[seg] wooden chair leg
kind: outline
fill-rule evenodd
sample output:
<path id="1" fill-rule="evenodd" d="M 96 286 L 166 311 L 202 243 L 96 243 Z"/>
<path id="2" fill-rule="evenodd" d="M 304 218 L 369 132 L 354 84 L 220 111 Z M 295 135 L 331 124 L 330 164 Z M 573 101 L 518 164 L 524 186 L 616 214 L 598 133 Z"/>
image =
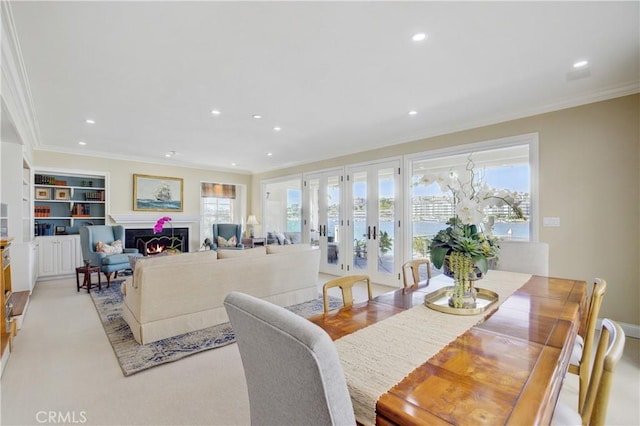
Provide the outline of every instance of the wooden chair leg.
<path id="1" fill-rule="evenodd" d="M 106 272 L 104 273 L 107 281 L 107 288 L 111 287 L 110 286 L 110 283 L 112 272 Z M 117 275 L 117 272 L 116 273 Z"/>

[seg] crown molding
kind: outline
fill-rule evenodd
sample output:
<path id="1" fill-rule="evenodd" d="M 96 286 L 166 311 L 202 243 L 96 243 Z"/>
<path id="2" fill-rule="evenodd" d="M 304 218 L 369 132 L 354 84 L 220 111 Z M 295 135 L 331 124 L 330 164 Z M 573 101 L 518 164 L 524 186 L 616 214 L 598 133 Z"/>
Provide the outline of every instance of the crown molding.
<path id="1" fill-rule="evenodd" d="M 39 128 L 27 73 L 15 27 L 15 24 L 9 1 L 1 1 L 2 27 L 1 63 L 2 83 L 2 102 L 25 148 L 27 158 L 31 159 L 33 149 L 40 144 Z"/>

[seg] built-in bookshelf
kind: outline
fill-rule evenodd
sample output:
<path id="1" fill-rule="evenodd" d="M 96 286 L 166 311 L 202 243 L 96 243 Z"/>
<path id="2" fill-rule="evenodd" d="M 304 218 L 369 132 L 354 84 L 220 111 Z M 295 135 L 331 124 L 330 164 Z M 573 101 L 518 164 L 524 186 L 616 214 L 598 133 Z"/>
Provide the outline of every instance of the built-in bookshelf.
<path id="1" fill-rule="evenodd" d="M 106 214 L 106 205 L 107 177 L 102 174 L 81 174 L 38 170 L 34 172 L 33 181 L 33 192 L 34 236 L 47 236 L 73 234 L 78 234 L 81 226 L 91 224 L 98 225 L 105 224 Z"/>

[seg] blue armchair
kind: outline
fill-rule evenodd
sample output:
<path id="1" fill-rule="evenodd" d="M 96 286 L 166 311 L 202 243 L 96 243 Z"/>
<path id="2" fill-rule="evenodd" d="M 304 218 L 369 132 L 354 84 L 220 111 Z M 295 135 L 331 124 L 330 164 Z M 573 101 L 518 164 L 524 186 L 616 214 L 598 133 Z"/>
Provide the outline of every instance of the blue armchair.
<path id="1" fill-rule="evenodd" d="M 211 250 L 226 249 L 244 249 L 244 245 L 242 243 L 242 229 L 241 225 L 233 224 L 213 224 L 213 240 L 211 246 Z M 228 240 L 235 236 L 237 243 L 235 246 L 218 246 L 218 236 Z"/>
<path id="2" fill-rule="evenodd" d="M 110 244 L 119 239 L 124 245 L 125 230 L 123 226 L 94 225 L 96 226 L 84 226 L 79 229 L 83 259 L 90 262 L 91 266 L 98 266 L 105 275 L 107 280 L 107 286 L 110 286 L 111 275 L 115 273 L 114 278 L 117 278 L 118 271 L 129 269 L 130 265 L 129 256 L 140 256 L 138 249 L 132 248 L 123 248 L 123 253 L 110 255 L 100 252 L 96 252 L 96 244 L 99 242 Z"/>

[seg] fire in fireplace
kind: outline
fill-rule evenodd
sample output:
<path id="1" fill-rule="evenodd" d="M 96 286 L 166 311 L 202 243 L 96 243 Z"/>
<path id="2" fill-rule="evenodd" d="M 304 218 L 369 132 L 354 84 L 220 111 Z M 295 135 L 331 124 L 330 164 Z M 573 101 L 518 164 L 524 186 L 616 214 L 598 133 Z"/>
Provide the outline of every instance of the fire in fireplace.
<path id="1" fill-rule="evenodd" d="M 144 236 L 142 237 L 137 237 L 135 247 L 145 256 L 150 256 L 158 254 L 169 249 L 184 252 L 185 250 L 183 249 L 184 243 L 183 237 L 162 236 L 149 238 Z"/>
<path id="2" fill-rule="evenodd" d="M 125 229 L 125 247 L 137 248 L 142 255 L 147 256 L 154 255 L 160 253 L 170 247 L 174 248 L 183 252 L 189 252 L 189 228 L 173 228 L 173 238 L 171 229 L 163 229 L 161 233 L 154 234 L 152 229 Z"/>

